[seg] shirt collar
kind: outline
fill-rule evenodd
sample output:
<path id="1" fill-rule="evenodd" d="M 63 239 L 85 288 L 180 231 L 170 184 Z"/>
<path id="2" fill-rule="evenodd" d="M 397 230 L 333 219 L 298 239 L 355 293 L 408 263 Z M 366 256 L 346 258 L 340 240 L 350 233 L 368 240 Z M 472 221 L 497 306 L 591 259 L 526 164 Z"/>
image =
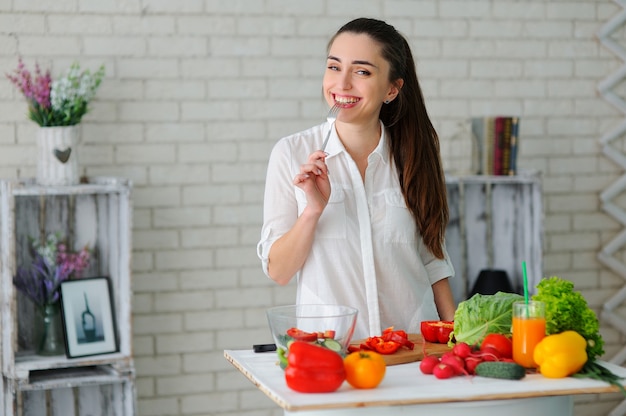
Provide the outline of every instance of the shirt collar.
<path id="1" fill-rule="evenodd" d="M 381 130 L 381 134 L 379 142 L 376 148 L 373 150 L 372 154 L 378 154 L 383 162 L 386 163 L 389 161 L 389 153 L 390 155 L 389 147 L 386 142 L 388 139 L 388 132 L 382 121 L 380 121 Z M 328 142 L 325 150 L 328 155 L 327 158 L 330 158 L 342 152 L 346 152 L 345 148 L 339 139 L 334 124 L 333 124 L 330 138 Z"/>

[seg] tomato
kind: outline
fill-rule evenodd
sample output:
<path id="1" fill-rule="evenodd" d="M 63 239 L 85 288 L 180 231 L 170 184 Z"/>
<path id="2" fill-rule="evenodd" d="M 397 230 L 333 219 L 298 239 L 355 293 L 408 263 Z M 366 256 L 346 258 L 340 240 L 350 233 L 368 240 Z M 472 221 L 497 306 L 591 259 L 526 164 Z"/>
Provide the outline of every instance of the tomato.
<path id="1" fill-rule="evenodd" d="M 286 333 L 287 335 L 297 341 L 313 342 L 318 340 L 318 333 L 310 333 L 299 329 L 294 327 L 287 329 Z"/>
<path id="2" fill-rule="evenodd" d="M 344 365 L 346 373 L 346 380 L 352 387 L 360 389 L 369 389 L 377 387 L 384 378 L 386 370 L 386 363 L 381 355 L 372 351 L 357 351 L 349 354 L 344 360 Z"/>
<path id="3" fill-rule="evenodd" d="M 496 354 L 503 358 L 512 358 L 512 340 L 504 335 L 495 333 L 491 333 L 486 336 L 482 342 L 480 348 L 481 351 L 488 351 L 491 349 L 495 350 Z"/>
<path id="4" fill-rule="evenodd" d="M 422 321 L 420 325 L 421 332 L 424 340 L 428 342 L 435 343 L 447 344 L 449 340 L 450 335 L 454 328 L 454 324 L 453 321 Z"/>

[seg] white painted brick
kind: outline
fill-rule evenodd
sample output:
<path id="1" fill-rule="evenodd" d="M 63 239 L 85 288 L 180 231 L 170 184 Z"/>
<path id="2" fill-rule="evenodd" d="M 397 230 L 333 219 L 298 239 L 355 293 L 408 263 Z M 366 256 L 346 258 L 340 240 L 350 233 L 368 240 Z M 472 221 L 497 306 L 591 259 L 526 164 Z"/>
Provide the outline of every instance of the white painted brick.
<path id="1" fill-rule="evenodd" d="M 259 261 L 255 251 L 256 244 L 249 247 L 220 249 L 216 249 L 216 261 L 215 265 L 218 267 L 236 267 L 257 265 Z"/>
<path id="2" fill-rule="evenodd" d="M 573 1 L 568 2 L 564 2 L 557 5 L 550 2 L 546 3 L 546 18 L 553 20 L 574 20 L 581 19 L 586 20 L 591 16 L 595 15 L 595 4 L 592 2 L 585 2 L 581 3 Z"/>
<path id="3" fill-rule="evenodd" d="M 154 387 L 155 382 L 153 377 L 137 377 L 136 380 L 137 394 L 139 398 L 151 396 L 155 395 L 155 385 Z"/>
<path id="4" fill-rule="evenodd" d="M 141 145 L 117 145 L 115 155 L 116 162 L 121 163 L 134 163 L 138 164 L 159 163 L 172 163 L 175 159 L 175 149 L 173 144 L 163 144 L 159 145 L 151 144 L 143 144 Z"/>
<path id="5" fill-rule="evenodd" d="M 197 58 L 184 60 L 180 65 L 181 71 L 181 76 L 187 79 L 204 79 L 227 78 L 237 78 L 240 74 L 240 64 L 238 58 L 224 57 L 217 57 L 211 56 L 210 59 Z M 228 71 L 224 71 L 224 67 L 228 69 Z M 263 59 L 263 57 L 257 59 Z"/>
<path id="6" fill-rule="evenodd" d="M 180 205 L 180 188 L 176 186 L 174 187 L 165 187 L 161 186 L 155 187 L 147 187 L 145 186 L 136 188 L 133 192 L 134 206 L 137 208 L 147 207 L 154 208 L 171 207 Z"/>
<path id="7" fill-rule="evenodd" d="M 155 266 L 161 270 L 178 270 L 202 268 L 210 268 L 214 266 L 213 256 L 209 250 L 195 250 L 185 249 L 187 250 L 171 251 L 162 251 L 158 253 L 157 252 Z M 188 222 L 194 222 L 198 220 L 193 219 Z"/>
<path id="8" fill-rule="evenodd" d="M 43 34 L 45 29 L 45 17 L 42 15 L 33 15 L 17 13 L 4 13 L 0 15 L 0 25 L 3 33 L 18 33 L 39 34 Z"/>
<path id="9" fill-rule="evenodd" d="M 218 80 L 209 82 L 209 94 L 210 98 L 225 99 L 235 99 L 262 98 L 268 96 L 268 86 L 266 81 L 259 79 L 240 79 L 236 80 Z"/>
<path id="10" fill-rule="evenodd" d="M 190 312 L 185 314 L 184 321 L 185 329 L 192 332 L 204 330 L 214 330 L 236 328 L 242 327 L 244 323 L 243 315 L 242 311 L 230 309 L 231 310 L 213 310 L 197 312 Z"/>
<path id="11" fill-rule="evenodd" d="M 208 43 L 206 39 L 201 37 L 187 37 L 177 36 L 176 38 L 168 37 L 151 37 L 148 41 L 148 52 L 150 56 L 165 57 L 184 57 L 205 56 L 208 51 Z"/>
<path id="12" fill-rule="evenodd" d="M 72 0 L 61 0 L 53 2 L 45 7 L 45 9 L 48 13 L 55 12 L 77 12 L 77 7 L 76 2 Z M 14 2 L 13 9 L 15 11 L 38 12 L 42 12 L 42 5 L 39 1 L 35 0 L 22 0 L 24 1 Z"/>
<path id="13" fill-rule="evenodd" d="M 171 230 L 138 230 L 133 233 L 133 247 L 139 249 L 154 249 L 175 248 L 179 246 L 178 232 Z"/>
<path id="14" fill-rule="evenodd" d="M 265 395 L 258 389 L 248 389 L 241 392 L 240 402 L 243 409 L 255 410 L 264 409 L 272 409 L 277 407 L 276 403 L 275 403 Z"/>
<path id="15" fill-rule="evenodd" d="M 177 273 L 173 272 L 169 273 L 163 272 L 150 272 L 146 273 L 133 273 L 133 288 L 136 292 L 143 293 L 147 293 L 173 291 L 179 289 Z M 154 309 L 152 305 L 150 309 Z"/>
<path id="16" fill-rule="evenodd" d="M 185 165 L 187 166 L 177 165 L 173 166 L 155 166 L 150 169 L 150 183 L 154 185 L 158 185 L 191 184 L 206 183 L 209 177 L 209 167 L 202 165 Z"/>
<path id="17" fill-rule="evenodd" d="M 153 299 L 152 295 L 144 294 L 134 294 L 132 299 L 132 303 L 133 313 L 138 315 L 144 313 L 151 313 L 154 311 L 153 304 Z"/>
<path id="18" fill-rule="evenodd" d="M 237 165 L 229 164 L 222 164 L 214 166 L 212 172 L 212 177 L 215 182 L 220 183 L 230 183 L 243 181 L 247 182 L 252 181 L 264 181 L 265 177 L 266 164 L 258 163 L 242 163 Z"/>
<path id="19" fill-rule="evenodd" d="M 292 17 L 286 17 L 264 18 L 260 23 L 258 17 L 243 17 L 237 19 L 236 33 L 240 35 L 248 36 L 252 35 L 259 36 L 275 35 L 282 36 L 292 36 L 296 35 L 298 27 L 297 21 Z M 302 3 L 293 3 L 299 6 Z"/>
<path id="20" fill-rule="evenodd" d="M 153 215 L 154 226 L 159 227 L 184 227 L 205 225 L 209 225 L 211 221 L 211 215 L 209 210 L 201 208 L 162 208 L 158 209 L 155 209 Z"/>
<path id="21" fill-rule="evenodd" d="M 145 127 L 145 131 L 146 141 L 155 143 L 158 142 L 168 143 L 172 142 L 177 143 L 199 142 L 204 140 L 205 132 L 204 126 L 200 123 L 151 123 Z M 179 155 L 181 145 L 179 145 Z"/>
<path id="22" fill-rule="evenodd" d="M 566 60 L 536 61 L 523 61 L 523 73 L 526 77 L 537 78 L 564 78 L 572 76 L 574 71 L 574 63 Z"/>
<path id="23" fill-rule="evenodd" d="M 208 14 L 217 13 L 227 15 L 253 14 L 258 15 L 262 14 L 265 10 L 265 5 L 263 0 L 232 0 L 226 3 L 219 0 L 205 0 L 205 7 Z"/>
<path id="24" fill-rule="evenodd" d="M 174 17 L 166 16 L 122 16 L 116 15 L 118 16 L 113 16 L 112 25 L 114 33 L 120 35 L 140 35 L 163 34 L 171 34 L 176 32 L 176 21 Z"/>
<path id="25" fill-rule="evenodd" d="M 140 398 L 138 401 L 138 406 L 141 410 L 141 415 L 146 416 L 169 416 L 179 414 L 178 398 L 174 397 L 168 398 L 154 398 L 156 399 Z"/>
<path id="26" fill-rule="evenodd" d="M 570 59 L 575 58 L 590 58 L 597 57 L 598 48 L 597 47 L 597 42 L 593 40 L 585 40 L 575 39 L 577 40 L 559 41 L 553 41 L 548 44 L 548 56 L 555 58 L 566 58 Z"/>
<path id="27" fill-rule="evenodd" d="M 265 56 L 270 54 L 270 44 L 269 39 L 264 38 L 246 37 L 229 38 L 222 36 L 216 36 L 211 38 L 210 43 L 210 50 L 211 54 L 220 57 L 226 57 L 241 56 L 245 57 L 252 56 Z"/>
<path id="28" fill-rule="evenodd" d="M 95 0 L 81 0 L 79 3 L 79 11 L 90 13 L 110 13 L 114 12 L 121 13 L 141 13 L 141 9 L 140 2 L 133 0 L 125 0 L 110 2 Z"/>
<path id="29" fill-rule="evenodd" d="M 181 353 L 205 351 L 211 351 L 214 347 L 213 336 L 209 333 L 183 333 L 179 334 L 156 335 L 156 352 L 160 355 Z"/>
<path id="30" fill-rule="evenodd" d="M 182 318 L 181 314 L 156 314 L 155 313 L 148 315 L 138 315 L 133 318 L 133 330 L 134 334 L 145 335 L 172 333 L 178 333 L 182 328 Z"/>
<path id="31" fill-rule="evenodd" d="M 249 224 L 259 224 L 259 220 L 261 219 L 262 215 L 259 211 L 256 206 L 247 206 L 216 206 L 214 210 L 214 217 L 213 219 L 214 223 L 222 225 Z"/>
<path id="32" fill-rule="evenodd" d="M 154 336 L 133 336 L 133 351 L 136 356 L 154 355 Z"/>
<path id="33" fill-rule="evenodd" d="M 236 246 L 239 241 L 236 227 L 212 227 L 210 228 L 197 228 L 181 231 L 181 238 L 183 247 L 197 248 L 206 247 L 215 247 Z"/>
<path id="34" fill-rule="evenodd" d="M 178 32 L 184 34 L 207 35 L 234 35 L 238 33 L 237 28 L 238 21 L 242 20 L 233 18 L 235 17 L 221 16 L 211 16 L 204 15 L 200 16 L 183 16 L 177 17 L 176 21 Z"/>
<path id="35" fill-rule="evenodd" d="M 546 198 L 544 204 L 548 212 L 555 212 L 559 213 L 566 212 L 577 212 L 586 213 L 593 212 L 598 209 L 599 202 L 596 195 L 584 194 L 566 194 L 564 195 L 552 195 Z"/>
<path id="36" fill-rule="evenodd" d="M 92 16 L 88 19 L 85 19 L 84 16 L 56 15 L 51 15 L 46 19 L 50 32 L 56 34 L 102 34 L 112 34 L 112 23 L 110 18 L 105 16 Z"/>
<path id="37" fill-rule="evenodd" d="M 236 411 L 239 407 L 239 398 L 237 393 L 233 392 L 223 392 L 219 393 L 199 394 L 183 396 L 181 400 L 181 411 L 185 414 L 196 414 L 207 411 L 209 409 L 213 412 L 219 412 Z"/>
<path id="38" fill-rule="evenodd" d="M 232 290 L 223 290 L 221 289 L 216 292 L 216 302 L 215 306 L 219 308 L 231 308 L 244 307 L 265 306 L 269 306 L 270 292 L 269 288 L 259 288 L 247 289 Z"/>
<path id="39" fill-rule="evenodd" d="M 227 288 L 232 288 L 237 286 L 237 271 L 234 269 L 218 269 L 202 270 L 180 271 L 180 284 L 181 288 L 186 290 L 193 289 L 204 289 Z"/>
<path id="40" fill-rule="evenodd" d="M 146 43 L 145 39 L 138 37 L 130 37 L 126 36 L 122 37 L 85 37 L 83 40 L 84 50 L 86 55 L 103 55 L 136 56 L 143 56 L 146 52 Z"/>
<path id="41" fill-rule="evenodd" d="M 131 261 L 132 271 L 142 271 L 153 270 L 154 266 L 153 256 L 150 253 L 134 252 Z"/>
<path id="42" fill-rule="evenodd" d="M 332 3 L 332 7 L 327 7 L 326 13 L 331 16 L 337 16 L 343 18 L 345 23 L 353 17 L 356 10 L 360 16 L 380 16 L 382 12 L 382 2 L 365 2 L 357 0 L 342 0 L 344 1 Z"/>
<path id="43" fill-rule="evenodd" d="M 148 99 L 160 100 L 167 99 L 178 100 L 189 99 L 193 100 L 207 97 L 205 83 L 198 81 L 174 81 L 164 80 L 162 81 L 146 82 L 146 88 L 145 97 Z"/>
<path id="44" fill-rule="evenodd" d="M 586 232 L 584 233 L 576 233 L 558 234 L 552 235 L 547 238 L 547 247 L 549 250 L 562 251 L 567 251 L 596 250 L 600 247 L 598 236 L 599 235 Z"/>
<path id="45" fill-rule="evenodd" d="M 104 123 L 106 124 L 89 124 L 85 123 L 82 128 L 80 137 L 83 144 L 120 143 L 138 142 L 142 141 L 143 135 L 143 126 L 138 123 L 114 124 Z M 104 146 L 99 146 L 100 150 L 104 148 Z"/>
<path id="46" fill-rule="evenodd" d="M 545 2 L 528 2 L 506 1 L 499 1 L 492 4 L 492 12 L 494 17 L 499 18 L 528 20 L 532 22 L 545 19 Z"/>
<path id="47" fill-rule="evenodd" d="M 266 134 L 266 122 L 259 120 L 255 121 L 249 120 L 236 121 L 220 120 L 219 121 L 213 122 L 207 127 L 208 136 L 213 139 L 225 140 L 230 142 L 243 139 L 262 140 Z M 228 149 L 222 149 L 219 151 L 224 151 Z"/>
<path id="48" fill-rule="evenodd" d="M 410 0 L 391 0 L 383 2 L 384 15 L 392 17 L 402 17 L 411 16 L 420 17 L 417 19 L 417 25 L 426 18 L 431 18 L 437 16 L 437 1 L 432 0 L 428 1 L 421 1 L 417 2 Z M 445 25 L 445 19 L 442 23 Z"/>
<path id="49" fill-rule="evenodd" d="M 14 144 L 16 141 L 15 134 L 15 130 L 12 125 L 8 124 L 0 124 L 0 145 L 5 144 Z"/>
<path id="50" fill-rule="evenodd" d="M 202 102 L 183 102 L 181 105 L 181 119 L 184 121 L 196 121 L 219 120 L 232 120 L 237 119 L 240 112 L 238 103 L 233 101 L 222 101 Z"/>
<path id="51" fill-rule="evenodd" d="M 232 184 L 234 185 L 219 185 L 197 186 L 185 186 L 182 190 L 182 198 L 183 204 L 190 206 L 201 205 L 213 205 L 218 203 L 225 204 L 230 204 L 240 202 L 242 201 L 241 193 L 239 190 L 239 186 Z"/>
<path id="52" fill-rule="evenodd" d="M 182 355 L 183 372 L 191 374 L 207 372 L 211 372 L 228 370 L 232 370 L 232 365 L 224 359 L 223 349 L 220 351 L 215 351 L 207 353 L 190 353 Z"/>
<path id="53" fill-rule="evenodd" d="M 494 93 L 495 97 L 507 98 L 512 96 L 520 98 L 534 98 L 541 97 L 546 95 L 546 84 L 540 81 L 530 80 L 504 80 L 500 81 L 494 81 L 495 88 Z"/>
<path id="54" fill-rule="evenodd" d="M 144 6 L 144 12 L 147 12 L 151 14 L 176 13 L 191 14 L 196 14 L 203 11 L 203 0 L 187 0 L 176 2 L 174 3 L 168 0 L 143 0 L 142 3 Z"/>
<path id="55" fill-rule="evenodd" d="M 118 76 L 123 79 L 145 79 L 178 78 L 179 74 L 179 69 L 178 62 L 174 59 L 155 59 L 127 58 L 123 57 L 119 59 L 117 64 Z"/>
<path id="56" fill-rule="evenodd" d="M 498 20 L 487 23 L 483 21 L 474 21 L 469 24 L 469 35 L 472 39 L 477 38 L 488 38 L 501 39 L 512 38 L 516 39 L 520 37 L 523 29 L 523 25 L 521 21 L 503 20 Z"/>
<path id="57" fill-rule="evenodd" d="M 205 375 L 182 375 L 184 376 L 168 377 L 161 378 L 157 380 L 157 393 L 160 395 L 171 395 L 184 396 L 184 395 L 211 391 L 215 389 L 215 382 L 213 376 Z"/>
<path id="58" fill-rule="evenodd" d="M 122 121 L 153 121 L 157 122 L 170 121 L 175 121 L 179 119 L 179 104 L 168 102 L 161 102 L 145 101 L 143 102 L 125 102 L 120 104 L 118 109 L 119 119 Z"/>

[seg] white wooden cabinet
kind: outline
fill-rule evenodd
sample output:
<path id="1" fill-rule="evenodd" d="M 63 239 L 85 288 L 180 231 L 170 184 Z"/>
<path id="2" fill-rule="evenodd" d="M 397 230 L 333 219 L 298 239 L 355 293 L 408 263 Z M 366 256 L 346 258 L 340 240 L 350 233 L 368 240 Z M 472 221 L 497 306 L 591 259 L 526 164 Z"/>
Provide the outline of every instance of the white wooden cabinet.
<path id="1" fill-rule="evenodd" d="M 0 395 L 0 414 L 9 415 L 65 416 L 69 415 L 128 416 L 136 414 L 135 374 L 132 351 L 130 263 L 131 255 L 131 185 L 129 181 L 117 178 L 89 178 L 86 183 L 75 186 L 57 187 L 41 187 L 32 181 L 0 180 L 0 310 L 1 350 L 0 361 L 2 372 Z M 15 289 L 12 280 L 17 268 L 28 253 L 28 237 L 36 237 L 60 230 L 76 248 L 88 243 L 93 252 L 92 261 L 84 277 L 106 276 L 110 278 L 119 349 L 116 353 L 69 359 L 64 355 L 45 357 L 34 355 L 33 315 L 34 308 L 31 302 Z"/>
<path id="2" fill-rule="evenodd" d="M 466 299 L 482 269 L 496 269 L 506 271 L 514 289 L 520 293 L 523 289 L 522 261 L 526 262 L 529 287 L 531 291 L 542 278 L 543 268 L 543 216 L 541 182 L 540 173 L 533 171 L 526 171 L 514 176 L 490 176 L 486 175 L 464 176 L 446 176 L 450 219 L 446 232 L 446 246 L 456 273 L 456 278 L 450 280 L 456 302 Z"/>

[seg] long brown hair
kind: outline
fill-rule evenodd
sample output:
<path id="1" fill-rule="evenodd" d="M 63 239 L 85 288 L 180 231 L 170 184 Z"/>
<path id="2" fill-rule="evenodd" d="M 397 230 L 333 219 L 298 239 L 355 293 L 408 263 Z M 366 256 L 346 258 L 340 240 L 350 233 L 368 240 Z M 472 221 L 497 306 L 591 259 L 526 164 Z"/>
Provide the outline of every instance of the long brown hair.
<path id="1" fill-rule="evenodd" d="M 338 30 L 329 43 L 329 47 L 339 34 L 345 32 L 368 35 L 381 46 L 382 57 L 390 64 L 389 81 L 393 83 L 399 79 L 404 81 L 398 96 L 390 104 L 384 104 L 380 113 L 380 117 L 390 134 L 389 146 L 397 168 L 401 190 L 408 208 L 411 212 L 424 242 L 433 255 L 440 259 L 444 257 L 445 231 L 449 218 L 445 180 L 440 157 L 439 139 L 428 115 L 416 73 L 415 64 L 408 41 L 394 27 L 382 21 L 368 18 L 358 18 L 346 24 Z"/>

